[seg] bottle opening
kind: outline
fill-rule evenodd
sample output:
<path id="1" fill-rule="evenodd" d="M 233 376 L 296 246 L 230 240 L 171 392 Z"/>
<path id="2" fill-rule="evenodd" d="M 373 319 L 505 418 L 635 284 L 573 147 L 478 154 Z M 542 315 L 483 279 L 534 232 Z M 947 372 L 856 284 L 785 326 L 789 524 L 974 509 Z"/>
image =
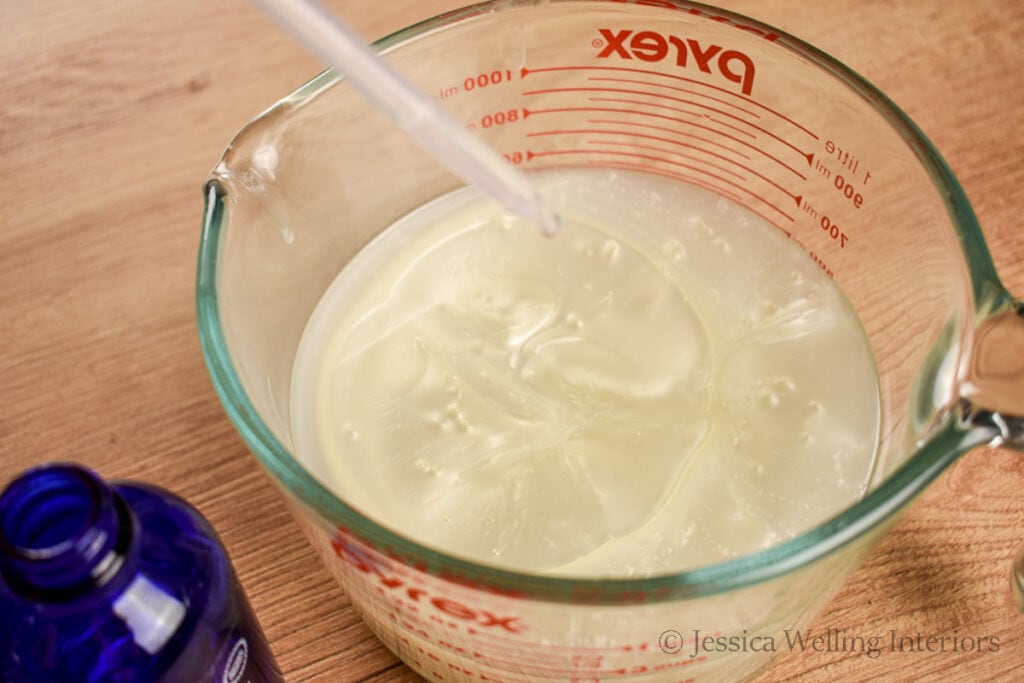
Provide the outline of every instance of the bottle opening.
<path id="1" fill-rule="evenodd" d="M 53 469 L 30 471 L 11 484 L 0 499 L 0 532 L 9 551 L 28 559 L 42 559 L 64 551 L 87 532 L 94 520 L 97 498 L 96 485 L 87 475 L 74 469 L 61 467 Z"/>
<path id="2" fill-rule="evenodd" d="M 120 508 L 113 491 L 96 475 L 86 468 L 70 464 L 56 464 L 29 470 L 13 481 L 0 496 L 0 572 L 10 588 L 34 599 L 62 600 L 97 586 L 104 585 L 119 571 L 130 536 L 131 521 Z"/>

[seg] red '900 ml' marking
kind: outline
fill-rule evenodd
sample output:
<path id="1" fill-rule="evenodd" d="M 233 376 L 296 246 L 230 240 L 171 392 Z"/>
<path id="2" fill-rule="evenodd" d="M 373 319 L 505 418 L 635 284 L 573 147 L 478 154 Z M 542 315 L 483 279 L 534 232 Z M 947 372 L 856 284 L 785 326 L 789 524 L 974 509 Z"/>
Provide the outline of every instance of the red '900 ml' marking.
<path id="1" fill-rule="evenodd" d="M 864 199 L 863 195 L 855 190 L 851 183 L 846 180 L 842 175 L 836 174 L 833 181 L 834 186 L 838 190 L 848 199 L 852 202 L 855 208 L 859 209 L 863 205 Z"/>

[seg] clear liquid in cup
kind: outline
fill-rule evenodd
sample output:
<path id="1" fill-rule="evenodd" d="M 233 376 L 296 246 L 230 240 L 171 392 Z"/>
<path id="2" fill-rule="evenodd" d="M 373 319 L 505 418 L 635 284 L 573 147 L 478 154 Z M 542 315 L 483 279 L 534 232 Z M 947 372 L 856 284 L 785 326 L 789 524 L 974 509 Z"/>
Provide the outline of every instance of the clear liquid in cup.
<path id="1" fill-rule="evenodd" d="M 578 577 L 648 576 L 702 566 L 773 545 L 832 517 L 864 494 L 872 472 L 879 421 L 879 388 L 872 353 L 860 322 L 843 294 L 802 249 L 766 221 L 726 198 L 672 180 L 631 172 L 573 168 L 534 175 L 566 223 L 553 239 L 466 189 L 443 197 L 394 223 L 345 267 L 314 310 L 299 347 L 292 384 L 292 422 L 296 453 L 339 497 L 386 527 L 453 555 L 514 570 Z"/>

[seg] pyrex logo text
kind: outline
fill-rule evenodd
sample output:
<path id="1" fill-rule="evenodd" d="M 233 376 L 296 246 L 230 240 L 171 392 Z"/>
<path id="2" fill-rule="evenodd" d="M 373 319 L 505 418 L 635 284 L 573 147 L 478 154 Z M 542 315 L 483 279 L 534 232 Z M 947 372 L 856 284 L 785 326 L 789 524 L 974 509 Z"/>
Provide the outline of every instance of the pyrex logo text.
<path id="1" fill-rule="evenodd" d="M 725 50 L 719 45 L 702 46 L 696 39 L 685 39 L 672 35 L 665 36 L 653 31 L 612 30 L 602 27 L 599 31 L 602 38 L 594 43 L 601 47 L 598 58 L 609 58 L 613 55 L 626 60 L 635 59 L 646 62 L 660 62 L 671 57 L 677 66 L 686 68 L 690 59 L 704 73 L 713 74 L 712 67 L 722 76 L 734 83 L 740 84 L 742 93 L 749 96 L 752 92 L 755 70 L 753 62 L 749 56 L 737 50 Z"/>
<path id="2" fill-rule="evenodd" d="M 385 588 L 395 592 L 391 596 L 401 598 L 414 604 L 428 604 L 445 615 L 484 627 L 499 627 L 510 633 L 517 634 L 522 632 L 526 629 L 515 616 L 499 616 L 487 610 L 470 607 L 449 598 L 432 595 L 425 589 L 409 585 L 404 579 L 391 573 L 386 563 L 375 558 L 339 534 L 332 542 L 332 546 L 337 556 L 359 571 L 376 577 L 379 583 Z"/>

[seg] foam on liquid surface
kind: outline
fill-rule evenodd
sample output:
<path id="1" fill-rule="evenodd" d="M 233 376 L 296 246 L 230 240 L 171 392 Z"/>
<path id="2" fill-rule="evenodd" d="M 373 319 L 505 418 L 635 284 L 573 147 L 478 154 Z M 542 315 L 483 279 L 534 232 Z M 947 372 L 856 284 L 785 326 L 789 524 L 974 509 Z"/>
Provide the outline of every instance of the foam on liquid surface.
<path id="1" fill-rule="evenodd" d="M 800 248 L 757 216 L 705 191 L 633 173 L 576 170 L 538 174 L 546 193 L 556 197 L 566 225 L 552 240 L 464 189 L 399 220 L 346 267 L 328 290 L 310 320 L 296 360 L 292 397 L 295 449 L 341 498 L 389 528 L 452 554 L 507 568 L 577 576 L 651 575 L 708 564 L 782 541 L 835 514 L 862 495 L 872 467 L 878 420 L 878 387 L 871 353 L 858 320 L 841 293 Z"/>

